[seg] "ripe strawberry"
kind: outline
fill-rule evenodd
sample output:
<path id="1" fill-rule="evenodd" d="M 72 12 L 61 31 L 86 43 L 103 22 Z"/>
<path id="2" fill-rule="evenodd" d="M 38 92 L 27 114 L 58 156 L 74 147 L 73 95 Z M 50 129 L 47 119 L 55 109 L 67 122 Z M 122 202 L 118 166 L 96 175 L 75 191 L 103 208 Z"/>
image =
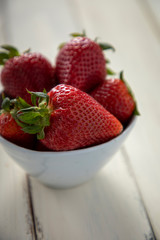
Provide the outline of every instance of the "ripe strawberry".
<path id="1" fill-rule="evenodd" d="M 5 100 L 5 104 L 3 101 L 2 106 L 4 105 L 4 109 L 0 111 L 0 135 L 9 141 L 23 147 L 32 149 L 34 145 L 35 140 L 35 136 L 24 132 L 20 126 L 17 123 L 12 115 L 13 112 L 11 111 L 15 111 L 13 109 L 11 110 L 9 105 L 11 105 L 11 103 L 9 99 L 7 97 Z M 6 99 L 7 101 L 7 103 L 8 107 L 6 107 Z M 5 109 L 6 108 L 6 111 Z"/>
<path id="2" fill-rule="evenodd" d="M 120 78 L 114 78 L 106 80 L 90 93 L 91 96 L 98 101 L 101 105 L 115 116 L 123 124 L 127 122 L 135 110 L 135 113 L 138 114 L 138 110 L 136 110 L 136 106 L 136 104 L 130 89 L 127 86 L 123 79 L 123 76 L 121 72 Z"/>
<path id="3" fill-rule="evenodd" d="M 23 110 L 23 108 L 17 115 L 18 119 L 26 124 L 30 124 L 29 125 L 27 130 L 27 126 L 24 130 L 29 133 L 39 133 L 38 137 L 43 145 L 48 148 L 52 150 L 60 151 L 76 149 L 98 144 L 108 141 L 116 136 L 121 133 L 123 127 L 119 121 L 111 114 L 106 110 L 95 100 L 86 93 L 80 90 L 68 85 L 60 84 L 51 90 L 48 94 L 42 93 L 35 93 L 31 92 L 32 96 L 32 101 L 36 103 L 36 97 L 40 96 L 39 105 L 34 107 Z"/>
<path id="4" fill-rule="evenodd" d="M 3 52 L 0 53 L 0 64 L 4 65 L 1 74 L 1 81 L 5 91 L 10 97 L 14 98 L 18 96 L 23 97 L 26 101 L 30 102 L 30 96 L 27 92 L 26 89 L 33 91 L 43 91 L 44 87 L 48 91 L 55 85 L 54 74 L 54 69 L 49 61 L 45 57 L 38 53 L 31 53 L 27 52 L 20 55 L 17 49 L 11 46 L 4 45 L 0 47 L 3 48 Z"/>
<path id="5" fill-rule="evenodd" d="M 80 36 L 74 38 L 63 46 L 58 54 L 56 62 L 56 76 L 60 84 L 64 84 L 71 85 L 83 91 L 87 92 L 93 89 L 97 85 L 101 83 L 105 79 L 106 73 L 106 61 L 102 49 L 98 43 L 93 41 L 85 36 Z"/>

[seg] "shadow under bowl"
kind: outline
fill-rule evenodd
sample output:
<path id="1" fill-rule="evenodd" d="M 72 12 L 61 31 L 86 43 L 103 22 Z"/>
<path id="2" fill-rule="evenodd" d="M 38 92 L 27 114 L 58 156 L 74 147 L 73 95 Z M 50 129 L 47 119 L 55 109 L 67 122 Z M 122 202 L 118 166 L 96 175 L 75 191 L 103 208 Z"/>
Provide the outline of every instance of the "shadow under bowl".
<path id="1" fill-rule="evenodd" d="M 82 149 L 69 151 L 57 152 L 43 152 L 26 149 L 18 146 L 8 141 L 0 136 L 0 141 L 8 155 L 30 175 L 37 179 L 42 183 L 48 186 L 59 188 L 67 188 L 76 186 L 85 182 L 91 179 L 110 159 L 117 151 L 131 131 L 135 124 L 137 117 L 133 116 L 129 123 L 125 129 L 120 135 L 113 139 L 105 143 L 90 147 Z"/>

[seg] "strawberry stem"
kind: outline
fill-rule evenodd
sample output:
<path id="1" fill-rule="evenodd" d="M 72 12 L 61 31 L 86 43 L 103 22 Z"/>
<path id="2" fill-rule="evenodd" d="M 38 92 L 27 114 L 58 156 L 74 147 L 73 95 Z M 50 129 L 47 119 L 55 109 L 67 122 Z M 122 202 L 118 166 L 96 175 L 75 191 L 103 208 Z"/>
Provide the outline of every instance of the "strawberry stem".
<path id="1" fill-rule="evenodd" d="M 86 33 L 84 29 L 82 32 L 82 33 L 75 32 L 70 34 L 71 37 L 86 37 Z"/>
<path id="2" fill-rule="evenodd" d="M 23 52 L 23 54 L 30 53 L 31 49 L 29 48 L 27 49 Z"/>

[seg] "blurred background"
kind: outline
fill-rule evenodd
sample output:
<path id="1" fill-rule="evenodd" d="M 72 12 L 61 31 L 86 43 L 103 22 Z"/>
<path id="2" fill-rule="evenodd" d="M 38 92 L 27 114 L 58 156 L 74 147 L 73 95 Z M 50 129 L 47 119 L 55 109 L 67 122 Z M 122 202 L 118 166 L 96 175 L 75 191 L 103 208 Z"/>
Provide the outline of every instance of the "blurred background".
<path id="1" fill-rule="evenodd" d="M 103 41 L 111 42 L 117 50 L 116 54 L 111 54 L 113 65 L 117 71 L 124 69 L 127 71 L 134 68 L 137 72 L 141 66 L 142 62 L 139 55 L 143 54 L 143 52 L 156 50 L 156 44 L 160 39 L 160 0 L 134 0 L 130 1 L 124 0 L 86 0 L 30 0 L 0 0 L 0 43 L 9 43 L 15 45 L 22 51 L 30 47 L 34 51 L 40 51 L 53 61 L 57 53 L 57 48 L 60 43 L 69 39 L 69 33 L 74 32 L 80 32 L 85 29 L 89 37 L 93 38 L 98 37 Z M 149 34 L 154 36 L 155 45 L 151 44 L 151 41 L 148 37 Z M 131 62 L 130 67 L 126 66 L 126 62 Z M 150 64 L 150 59 L 147 58 Z M 128 56 L 131 56 L 129 60 Z"/>
<path id="2" fill-rule="evenodd" d="M 69 33 L 74 32 L 81 32 L 84 28 L 88 36 L 93 39 L 97 37 L 102 41 L 110 43 L 115 47 L 116 52 L 108 51 L 105 56 L 111 60 L 111 67 L 116 73 L 124 69 L 124 74 L 134 91 L 142 113 L 147 106 L 142 96 L 141 91 L 144 87 L 144 83 L 141 79 L 145 80 L 145 90 L 146 96 L 150 96 L 152 87 L 155 94 L 149 104 L 156 106 L 159 94 L 159 89 L 153 83 L 153 77 L 156 84 L 159 80 L 155 77 L 159 75 L 159 64 L 152 64 L 156 61 L 159 61 L 160 53 L 160 0 L 154 0 L 86 0 L 28 0 L 0 0 L 0 44 L 6 43 L 14 45 L 22 52 L 30 47 L 32 51 L 42 52 L 54 65 L 58 49 L 59 44 L 65 41 L 69 40 Z"/>

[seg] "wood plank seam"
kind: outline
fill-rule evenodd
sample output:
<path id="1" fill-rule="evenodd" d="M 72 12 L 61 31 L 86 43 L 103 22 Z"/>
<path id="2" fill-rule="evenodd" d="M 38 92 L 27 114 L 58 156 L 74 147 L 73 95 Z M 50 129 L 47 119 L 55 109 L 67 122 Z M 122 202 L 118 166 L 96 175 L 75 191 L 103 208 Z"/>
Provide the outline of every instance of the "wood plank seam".
<path id="1" fill-rule="evenodd" d="M 129 160 L 129 156 L 125 147 L 123 146 L 122 145 L 121 150 L 122 154 L 125 162 L 128 169 L 128 171 L 133 179 L 134 182 L 137 189 L 138 193 L 139 196 L 146 215 L 146 217 L 148 221 L 149 227 L 150 225 L 151 232 L 149 234 L 145 234 L 145 239 L 148 240 L 157 240 L 151 220 L 143 199 L 143 196 L 141 192 L 140 188 L 136 179 L 136 178 L 132 165 L 131 167 L 131 162 Z"/>
<path id="2" fill-rule="evenodd" d="M 39 239 L 37 238 L 36 227 L 35 217 L 33 204 L 32 193 L 30 180 L 28 175 L 26 175 L 26 178 L 28 190 L 28 205 L 30 212 L 30 216 L 31 214 L 33 228 L 32 232 L 35 238 L 35 240 Z"/>
<path id="3" fill-rule="evenodd" d="M 2 0 L 0 2 L 0 30 L 1 34 L 0 39 L 0 44 L 3 44 L 11 40 L 10 35 L 8 20 L 8 7 L 7 5 L 8 1 Z M 31 209 L 30 200 L 31 199 L 28 185 L 27 179 L 25 179 L 26 183 L 23 190 L 24 190 L 25 195 L 25 199 L 27 204 L 26 221 L 27 225 L 27 237 L 28 235 L 29 234 L 32 240 L 37 240 L 34 229 L 34 222 L 33 222 Z M 1 85 L 0 87 L 1 89 Z M 14 236 L 13 237 L 14 239 Z"/>

